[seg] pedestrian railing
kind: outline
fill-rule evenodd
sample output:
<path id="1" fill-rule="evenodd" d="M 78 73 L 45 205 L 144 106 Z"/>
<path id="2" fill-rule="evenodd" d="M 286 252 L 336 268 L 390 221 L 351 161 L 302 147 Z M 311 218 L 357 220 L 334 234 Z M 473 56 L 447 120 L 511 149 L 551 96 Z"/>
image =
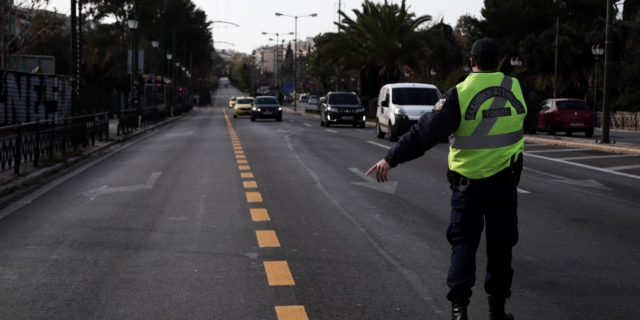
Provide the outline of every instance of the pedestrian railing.
<path id="1" fill-rule="evenodd" d="M 136 130 L 139 126 L 138 113 L 137 109 L 127 109 L 125 110 L 121 110 L 118 118 L 117 135 L 130 133 Z"/>
<path id="2" fill-rule="evenodd" d="M 141 127 L 144 127 L 154 125 L 162 121 L 166 118 L 166 113 L 162 111 L 160 111 L 158 107 L 150 107 L 148 108 L 144 108 L 143 111 L 141 118 Z"/>
<path id="3" fill-rule="evenodd" d="M 617 112 L 612 112 L 610 115 L 610 128 L 615 129 L 629 130 L 633 130 L 637 131 L 640 130 L 640 112 L 625 112 L 619 111 Z M 603 113 L 598 111 L 597 122 L 595 126 L 602 127 L 603 119 Z"/>
<path id="4" fill-rule="evenodd" d="M 32 162 L 35 167 L 39 167 L 41 159 L 46 158 L 52 159 L 57 155 L 64 155 L 67 151 L 76 150 L 81 146 L 85 149 L 89 144 L 95 145 L 96 140 L 101 141 L 108 139 L 109 127 L 108 112 L 69 118 L 46 120 L 14 125 L 0 128 L 1 137 L 0 154 L 0 173 L 13 168 L 15 174 L 19 174 L 21 165 Z"/>

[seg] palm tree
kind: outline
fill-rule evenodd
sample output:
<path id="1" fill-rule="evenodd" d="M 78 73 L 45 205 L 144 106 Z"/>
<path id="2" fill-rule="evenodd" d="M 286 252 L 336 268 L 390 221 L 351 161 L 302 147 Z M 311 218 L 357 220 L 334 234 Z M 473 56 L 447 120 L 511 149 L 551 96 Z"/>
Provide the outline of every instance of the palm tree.
<path id="1" fill-rule="evenodd" d="M 365 0 L 362 4 L 362 10 L 354 9 L 355 19 L 350 18 L 340 10 L 341 22 L 336 23 L 340 32 L 321 35 L 318 39 L 316 54 L 324 60 L 333 64 L 343 66 L 344 70 L 354 69 L 359 70 L 362 83 L 362 94 L 368 96 L 377 96 L 380 87 L 388 83 L 398 82 L 402 74 L 401 66 L 405 65 L 411 68 L 418 68 L 425 45 L 417 29 L 422 25 L 431 20 L 431 16 L 427 15 L 417 17 L 414 13 L 409 12 L 404 0 L 400 5 L 386 2 L 380 4 Z"/>

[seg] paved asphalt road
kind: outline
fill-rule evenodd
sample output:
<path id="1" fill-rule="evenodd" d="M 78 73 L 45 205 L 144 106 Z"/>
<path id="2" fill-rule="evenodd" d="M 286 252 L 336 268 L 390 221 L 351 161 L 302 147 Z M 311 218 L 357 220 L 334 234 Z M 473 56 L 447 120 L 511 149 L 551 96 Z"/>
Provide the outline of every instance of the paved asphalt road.
<path id="1" fill-rule="evenodd" d="M 233 88 L 217 90 L 214 107 L 201 108 L 180 121 L 149 134 L 53 180 L 0 212 L 0 319 L 424 319 L 449 319 L 450 306 L 445 297 L 450 248 L 444 236 L 448 221 L 450 191 L 445 178 L 447 146 L 441 143 L 421 158 L 390 171 L 391 185 L 371 183 L 361 175 L 385 154 L 390 142 L 374 138 L 373 128 L 319 127 L 319 119 L 285 113 L 283 122 L 232 119 L 226 99 L 239 93 Z M 520 241 L 514 252 L 514 294 L 507 307 L 519 319 L 635 319 L 640 313 L 637 303 L 640 298 L 640 187 L 640 157 L 612 155 L 593 151 L 528 145 L 519 199 Z M 486 294 L 482 290 L 485 260 L 483 243 L 478 254 L 478 280 L 470 307 L 471 319 L 487 318 Z"/>

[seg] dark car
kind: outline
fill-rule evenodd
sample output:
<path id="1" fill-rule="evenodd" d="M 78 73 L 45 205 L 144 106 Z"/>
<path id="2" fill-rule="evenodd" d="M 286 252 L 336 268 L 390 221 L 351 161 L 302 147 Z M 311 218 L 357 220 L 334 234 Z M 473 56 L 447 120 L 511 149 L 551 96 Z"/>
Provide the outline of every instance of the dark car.
<path id="1" fill-rule="evenodd" d="M 257 119 L 272 118 L 279 122 L 282 121 L 282 109 L 275 96 L 259 96 L 254 99 L 254 104 L 251 110 L 251 121 L 255 121 Z"/>
<path id="2" fill-rule="evenodd" d="M 592 137 L 594 132 L 593 113 L 585 101 L 577 99 L 548 99 L 541 104 L 536 125 L 538 131 L 545 131 L 549 134 L 554 136 L 557 131 L 564 132 L 568 137 L 575 132 L 584 132 L 587 137 Z"/>
<path id="3" fill-rule="evenodd" d="M 356 94 L 352 92 L 329 92 L 326 96 L 325 100 L 320 107 L 321 126 L 329 127 L 333 124 L 350 124 L 354 127 L 364 128 L 366 119 L 365 112 L 365 108 L 363 108 Z"/>

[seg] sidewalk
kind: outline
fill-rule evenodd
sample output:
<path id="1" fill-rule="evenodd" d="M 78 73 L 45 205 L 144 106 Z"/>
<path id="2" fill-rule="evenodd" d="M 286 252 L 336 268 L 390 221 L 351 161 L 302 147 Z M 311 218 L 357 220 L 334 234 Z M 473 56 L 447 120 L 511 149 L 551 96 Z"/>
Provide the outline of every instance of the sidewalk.
<path id="1" fill-rule="evenodd" d="M 109 149 L 124 141 L 140 136 L 148 132 L 176 121 L 181 118 L 190 114 L 191 112 L 184 115 L 166 119 L 166 120 L 155 125 L 142 128 L 129 134 L 117 135 L 118 119 L 109 119 L 109 138 L 100 142 L 96 140 L 95 145 L 90 145 L 85 148 L 79 148 L 77 154 L 67 155 L 71 157 L 64 160 L 51 166 L 46 167 L 46 159 L 42 159 L 43 163 L 42 167 L 34 167 L 32 162 L 27 163 L 20 166 L 20 174 L 16 175 L 12 168 L 0 173 L 0 197 L 7 196 L 23 186 L 35 184 L 52 174 L 57 173 L 64 169 L 72 166 L 96 154 L 109 151 Z M 6 199 L 0 199 L 0 204 L 6 202 Z"/>
<path id="2" fill-rule="evenodd" d="M 543 132 L 536 134 L 529 134 L 525 135 L 525 142 L 562 147 L 588 149 L 606 152 L 636 155 L 640 155 L 640 131 L 610 130 L 610 144 L 604 144 L 600 143 L 601 131 L 597 128 L 593 138 L 586 138 L 583 133 L 576 133 L 572 136 L 567 136 L 562 133 L 551 136 Z M 297 111 L 293 111 L 293 105 L 287 105 L 283 106 L 283 111 L 293 114 L 297 114 L 309 117 L 319 118 L 319 115 L 305 113 L 306 108 L 317 110 L 317 106 L 311 106 L 299 103 L 297 106 Z M 365 123 L 369 127 L 375 127 L 375 122 L 369 120 Z"/>

